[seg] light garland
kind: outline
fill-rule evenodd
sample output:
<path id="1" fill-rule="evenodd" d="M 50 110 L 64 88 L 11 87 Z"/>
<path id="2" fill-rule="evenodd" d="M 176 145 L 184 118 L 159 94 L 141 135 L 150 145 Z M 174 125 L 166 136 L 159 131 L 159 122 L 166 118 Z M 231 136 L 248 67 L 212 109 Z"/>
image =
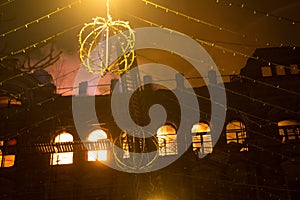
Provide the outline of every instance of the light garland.
<path id="1" fill-rule="evenodd" d="M 67 32 L 72 30 L 82 25 L 83 24 L 79 24 L 67 29 L 66 29 L 51 36 L 49 36 L 49 37 L 34 43 L 21 49 L 14 51 L 11 52 L 7 55 L 0 57 L 0 61 L 2 61 L 7 58 L 11 56 L 14 56 L 22 53 L 26 53 L 29 50 L 33 48 L 35 48 L 42 44 L 45 44 L 51 40 L 55 39 L 57 37 L 62 35 Z"/>
<path id="2" fill-rule="evenodd" d="M 7 5 L 15 1 L 16 0 L 7 0 L 7 1 L 0 4 L 0 7 Z"/>
<path id="3" fill-rule="evenodd" d="M 122 74 L 126 71 L 133 65 L 135 57 L 134 49 L 135 36 L 133 31 L 130 26 L 128 22 L 120 21 L 122 20 L 113 21 L 109 13 L 109 0 L 106 0 L 107 14 L 107 19 L 99 17 L 93 18 L 93 22 L 85 24 L 85 25 L 81 30 L 79 34 L 79 38 L 80 50 L 79 48 L 80 59 L 89 72 L 103 76 L 105 76 L 108 72 L 114 74 Z M 113 49 L 117 53 L 122 53 L 116 60 L 110 61 L 110 55 Z M 115 46 L 112 46 L 109 41 L 109 38 L 114 35 L 117 35 L 117 40 Z"/>
<path id="4" fill-rule="evenodd" d="M 147 5 L 149 5 L 162 10 L 166 12 L 167 13 L 172 13 L 176 15 L 180 16 L 188 20 L 194 21 L 194 22 L 198 23 L 203 24 L 216 29 L 216 30 L 228 32 L 232 34 L 237 35 L 243 38 L 248 38 L 249 36 L 245 34 L 240 33 L 224 27 L 210 23 L 206 21 L 202 20 L 199 19 L 183 13 L 158 4 L 150 1 L 148 0 L 140 0 L 143 2 Z M 270 16 L 275 17 L 275 16 L 279 19 L 284 19 L 292 22 L 292 24 L 300 23 L 299 21 L 297 21 L 287 18 L 281 17 L 274 15 L 261 11 L 257 11 L 253 9 L 254 14 L 259 13 L 263 13 L 267 15 L 265 16 Z M 269 42 L 265 42 L 266 47 L 267 46 L 270 46 L 271 43 Z M 243 4 L 241 4 L 242 9 L 243 8 L 248 8 Z M 258 38 L 254 38 L 256 42 L 260 40 Z M 219 3 L 221 1 L 217 0 L 216 1 L 216 3 Z M 234 5 L 231 3 L 229 3 L 229 6 Z M 285 45 L 281 43 L 280 46 L 284 46 Z"/>
<path id="5" fill-rule="evenodd" d="M 265 62 L 269 64 L 270 65 L 281 65 L 285 68 L 290 69 L 292 68 L 289 66 L 284 65 L 269 61 L 270 60 L 263 59 L 257 56 L 255 56 L 243 53 L 243 52 L 233 50 L 223 46 L 219 45 L 215 44 L 217 43 L 207 41 L 191 36 L 189 36 L 201 44 L 204 45 L 211 47 L 213 47 L 220 50 L 224 53 L 225 52 L 232 54 L 232 56 L 236 56 L 237 55 L 247 58 L 251 58 L 256 60 L 260 60 Z M 155 23 L 140 17 L 135 16 L 130 14 L 129 16 L 130 16 L 138 20 L 148 24 L 151 26 L 155 26 L 158 27 L 163 28 L 170 31 L 170 33 L 172 33 L 171 29 L 170 29 L 167 27 L 160 24 Z M 297 49 L 296 48 L 296 46 L 292 46 L 293 50 Z"/>
<path id="6" fill-rule="evenodd" d="M 72 8 L 73 5 L 83 2 L 80 0 L 73 2 L 63 7 L 59 8 L 56 9 L 56 10 L 49 13 L 45 15 L 27 23 L 23 25 L 17 27 L 6 32 L 2 33 L 0 33 L 0 37 L 5 37 L 10 34 L 18 31 L 22 29 L 26 29 L 30 26 L 34 24 L 38 24 L 41 21 L 47 19 L 51 19 L 49 18 L 53 16 L 52 15 L 56 14 L 68 8 Z M 10 2 L 9 0 L 8 2 Z"/>
<path id="7" fill-rule="evenodd" d="M 298 24 L 300 24 L 300 21 L 295 20 L 290 18 L 284 17 L 277 15 L 264 11 L 252 8 L 248 6 L 244 3 L 234 3 L 230 1 L 226 0 L 225 1 L 229 2 L 226 5 L 229 7 L 237 7 L 246 10 L 250 13 L 255 14 L 253 15 L 259 14 L 268 17 L 276 19 L 279 21 L 286 21 L 291 24 L 293 25 Z M 220 0 L 213 0 L 217 3 L 220 3 Z"/>

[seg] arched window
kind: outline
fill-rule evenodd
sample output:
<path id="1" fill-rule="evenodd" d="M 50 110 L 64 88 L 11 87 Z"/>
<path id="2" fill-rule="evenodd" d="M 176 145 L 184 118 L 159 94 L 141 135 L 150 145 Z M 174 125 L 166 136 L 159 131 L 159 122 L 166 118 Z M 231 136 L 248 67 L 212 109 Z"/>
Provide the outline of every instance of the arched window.
<path id="1" fill-rule="evenodd" d="M 73 162 L 73 152 L 59 152 L 58 148 L 56 146 L 55 148 L 57 152 L 51 154 L 50 165 L 55 165 L 72 164 Z M 65 144 L 63 143 L 68 143 L 73 142 L 73 135 L 65 131 L 64 131 L 60 133 L 54 138 L 54 145 L 62 143 L 63 146 Z"/>
<path id="2" fill-rule="evenodd" d="M 239 151 L 248 151 L 248 147 L 246 146 L 245 141 L 247 137 L 246 127 L 244 123 L 242 121 L 236 120 L 231 120 L 226 126 L 226 140 L 227 144 L 232 143 L 230 142 L 237 143 L 244 145 L 244 147 Z"/>
<path id="3" fill-rule="evenodd" d="M 3 150 L 4 146 L 16 146 L 16 139 L 11 139 L 6 141 L 0 140 L 0 168 L 6 168 L 14 166 L 15 160 L 15 154 L 11 151 L 7 152 L 6 150 L 5 154 Z"/>
<path id="4" fill-rule="evenodd" d="M 212 147 L 212 138 L 210 132 L 211 130 L 209 124 L 205 122 L 199 122 L 201 123 L 194 124 L 191 131 L 193 135 L 192 138 L 192 143 L 193 151 L 194 151 L 199 155 L 203 155 L 207 154 L 212 153 L 213 148 Z"/>
<path id="5" fill-rule="evenodd" d="M 18 99 L 14 98 L 10 96 L 0 96 L 0 108 L 6 108 L 14 106 L 21 106 L 22 104 L 22 102 Z"/>
<path id="6" fill-rule="evenodd" d="M 178 154 L 177 143 L 177 136 L 176 129 L 171 125 L 163 125 L 165 126 L 161 126 L 157 131 L 157 134 L 159 151 L 159 155 L 162 156 L 170 155 L 174 155 Z"/>
<path id="7" fill-rule="evenodd" d="M 15 155 L 3 155 L 2 151 L 0 149 L 0 168 L 5 168 L 12 167 L 14 164 L 15 159 Z"/>
<path id="8" fill-rule="evenodd" d="M 104 139 L 107 139 L 107 135 L 106 132 L 100 129 L 97 129 L 93 131 L 88 135 L 87 141 L 88 139 L 88 142 L 93 142 L 94 144 L 93 146 L 99 149 L 99 146 L 104 146 L 102 145 L 97 145 L 97 142 L 99 142 Z M 90 161 L 103 161 L 107 160 L 107 150 L 92 150 L 88 151 L 88 156 L 87 160 Z"/>
<path id="9" fill-rule="evenodd" d="M 283 121 L 279 121 L 278 124 L 279 133 L 282 138 L 282 143 L 284 143 L 288 141 L 292 141 L 299 140 L 300 138 L 300 122 L 296 120 L 281 120 Z"/>

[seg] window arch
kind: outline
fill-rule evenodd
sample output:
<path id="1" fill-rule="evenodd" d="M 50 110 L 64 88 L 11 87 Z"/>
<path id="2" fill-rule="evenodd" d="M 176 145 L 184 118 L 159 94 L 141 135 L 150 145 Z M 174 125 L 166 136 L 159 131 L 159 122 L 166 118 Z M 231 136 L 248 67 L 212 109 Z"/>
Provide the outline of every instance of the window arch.
<path id="1" fill-rule="evenodd" d="M 194 124 L 191 130 L 192 134 L 193 134 L 192 139 L 192 143 L 193 151 L 194 151 L 199 155 L 205 155 L 211 153 L 213 149 L 212 144 L 211 130 L 209 124 L 206 122 L 200 122 L 195 124 Z"/>
<path id="2" fill-rule="evenodd" d="M 177 141 L 177 133 L 175 127 L 169 124 L 165 125 L 164 125 L 159 128 L 158 127 L 157 133 L 158 145 L 159 155 L 162 156 L 170 155 L 174 155 L 178 154 Z"/>
<path id="3" fill-rule="evenodd" d="M 6 168 L 14 166 L 15 162 L 15 155 L 14 151 L 5 151 L 4 147 L 6 146 L 10 146 L 12 147 L 16 146 L 17 142 L 17 140 L 15 139 L 10 139 L 6 141 L 2 140 L 0 140 L 0 168 Z"/>
<path id="4" fill-rule="evenodd" d="M 288 141 L 292 141 L 299 140 L 300 138 L 300 122 L 296 120 L 292 120 L 290 119 L 288 120 L 283 120 L 278 122 L 278 128 L 279 134 L 282 138 L 282 143 L 284 143 Z"/>
<path id="5" fill-rule="evenodd" d="M 247 138 L 246 126 L 245 125 L 242 121 L 238 120 L 231 120 L 226 126 L 226 140 L 227 144 L 232 143 L 236 143 L 244 145 L 244 147 L 239 151 L 248 151 L 248 147 L 245 146 L 245 141 Z"/>
<path id="6" fill-rule="evenodd" d="M 72 164 L 73 162 L 73 152 L 59 152 L 58 148 L 56 147 L 55 146 L 56 153 L 53 153 L 51 154 L 50 165 L 55 165 Z M 54 138 L 54 144 L 67 143 L 73 142 L 73 136 L 71 133 L 64 131 L 60 133 Z"/>
<path id="7" fill-rule="evenodd" d="M 94 144 L 93 146 L 95 147 L 96 145 L 96 149 L 97 149 L 98 145 L 95 144 L 100 141 L 100 140 L 107 139 L 107 135 L 105 131 L 101 129 L 96 129 L 89 133 L 88 138 L 87 136 L 87 141 L 89 142 L 93 142 Z M 87 160 L 90 161 L 106 161 L 107 159 L 107 150 L 95 150 L 89 150 Z"/>
<path id="8" fill-rule="evenodd" d="M 6 108 L 14 106 L 16 107 L 17 105 L 17 107 L 22 106 L 22 104 L 21 100 L 15 98 L 10 96 L 0 96 L 0 108 Z"/>
<path id="9" fill-rule="evenodd" d="M 15 155 L 3 155 L 1 148 L 0 150 L 0 168 L 6 168 L 14 166 L 15 159 Z"/>

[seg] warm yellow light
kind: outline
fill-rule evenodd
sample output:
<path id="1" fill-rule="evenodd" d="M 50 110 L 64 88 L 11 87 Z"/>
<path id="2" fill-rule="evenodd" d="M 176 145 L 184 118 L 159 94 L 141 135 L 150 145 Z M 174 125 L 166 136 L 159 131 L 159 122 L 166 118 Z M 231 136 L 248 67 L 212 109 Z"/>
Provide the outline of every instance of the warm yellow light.
<path id="1" fill-rule="evenodd" d="M 2 155 L 2 151 L 0 149 L 0 168 L 2 167 L 4 168 L 8 167 L 12 167 L 14 165 L 15 159 L 15 155 Z"/>
<path id="2" fill-rule="evenodd" d="M 68 164 L 72 164 L 73 162 L 73 152 L 63 152 L 61 153 L 52 153 L 51 156 L 50 165 L 57 165 Z M 63 132 L 57 135 L 54 140 L 54 143 L 69 142 L 73 142 L 73 138 L 72 134 L 69 133 L 65 131 L 63 131 Z"/>
<path id="3" fill-rule="evenodd" d="M 194 124 L 191 131 L 193 133 L 199 133 L 210 132 L 210 128 L 208 124 L 207 123 L 199 122 L 201 123 Z"/>
<path id="4" fill-rule="evenodd" d="M 99 150 L 95 151 L 88 151 L 88 161 L 106 161 L 107 159 L 107 150 Z M 92 131 L 89 135 L 87 139 L 88 141 L 92 142 L 96 142 L 102 139 L 107 139 L 107 135 L 106 132 L 100 129 L 99 129 Z"/>

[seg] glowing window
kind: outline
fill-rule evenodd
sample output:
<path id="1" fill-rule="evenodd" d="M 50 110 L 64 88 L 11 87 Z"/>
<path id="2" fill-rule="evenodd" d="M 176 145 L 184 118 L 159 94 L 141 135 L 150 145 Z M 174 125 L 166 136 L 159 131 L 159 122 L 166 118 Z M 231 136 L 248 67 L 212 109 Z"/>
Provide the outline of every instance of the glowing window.
<path id="1" fill-rule="evenodd" d="M 276 74 L 279 75 L 285 75 L 286 74 L 285 71 L 285 66 L 281 65 L 277 65 L 276 68 Z"/>
<path id="2" fill-rule="evenodd" d="M 14 165 L 15 159 L 15 155 L 3 155 L 1 149 L 0 152 L 0 168 L 4 168 L 11 167 Z"/>
<path id="3" fill-rule="evenodd" d="M 162 156 L 170 155 L 174 155 L 178 154 L 177 144 L 177 140 L 176 129 L 171 125 L 164 125 L 157 130 L 157 134 L 159 151 L 159 155 Z"/>
<path id="4" fill-rule="evenodd" d="M 270 66 L 265 66 L 261 67 L 262 76 L 265 77 L 273 76 L 272 75 L 272 71 Z"/>
<path id="5" fill-rule="evenodd" d="M 296 74 L 299 74 L 299 68 L 297 64 L 293 64 L 291 65 L 290 66 L 290 74 L 294 74 L 292 75 Z"/>
<path id="6" fill-rule="evenodd" d="M 245 145 L 245 141 L 247 137 L 246 128 L 243 122 L 242 122 L 238 120 L 234 120 L 230 122 L 226 125 L 226 138 L 227 144 L 232 143 L 238 143 L 244 145 L 244 147 L 239 151 L 248 151 L 248 149 Z"/>
<path id="7" fill-rule="evenodd" d="M 88 156 L 87 160 L 90 161 L 103 161 L 107 160 L 107 150 L 90 150 L 92 151 L 88 151 Z M 87 141 L 96 143 L 104 139 L 107 139 L 107 135 L 106 132 L 100 129 L 99 129 L 92 131 L 88 136 Z M 96 146 L 98 146 L 97 144 Z"/>
<path id="8" fill-rule="evenodd" d="M 210 132 L 211 130 L 209 124 L 204 122 L 199 122 L 201 123 L 194 124 L 191 131 L 193 135 L 192 138 L 192 144 L 193 150 L 196 154 L 201 155 L 205 155 L 211 153 L 212 153 L 213 148 L 212 147 L 212 138 Z"/>
<path id="9" fill-rule="evenodd" d="M 9 96 L 0 96 L 0 108 L 2 108 L 14 106 L 20 106 L 22 105 L 21 101 Z"/>
<path id="10" fill-rule="evenodd" d="M 288 141 L 292 141 L 300 139 L 300 122 L 296 120 L 284 120 L 279 122 L 278 123 L 279 133 L 282 138 L 282 143 L 284 143 Z"/>
<path id="11" fill-rule="evenodd" d="M 129 135 L 125 132 L 124 131 L 121 135 L 121 146 L 124 152 L 123 153 L 123 158 L 130 158 L 130 152 L 129 139 L 130 139 Z"/>
<path id="12" fill-rule="evenodd" d="M 73 162 L 73 152 L 58 152 L 56 153 L 52 153 L 51 156 L 50 165 L 55 165 L 72 164 Z M 54 144 L 62 143 L 67 142 L 73 142 L 73 138 L 72 134 L 69 133 L 65 131 L 63 131 L 63 132 L 57 135 L 54 140 Z M 58 151 L 58 150 L 55 146 L 56 151 Z"/>

